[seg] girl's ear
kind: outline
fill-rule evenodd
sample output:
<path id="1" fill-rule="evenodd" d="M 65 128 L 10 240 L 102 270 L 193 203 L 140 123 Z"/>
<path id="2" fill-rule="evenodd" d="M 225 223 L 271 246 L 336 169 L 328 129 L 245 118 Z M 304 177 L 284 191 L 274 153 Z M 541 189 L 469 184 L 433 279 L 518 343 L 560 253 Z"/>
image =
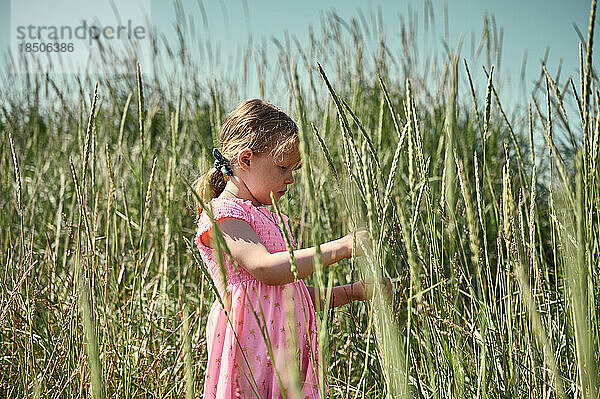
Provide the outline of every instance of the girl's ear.
<path id="1" fill-rule="evenodd" d="M 238 157 L 238 161 L 239 167 L 243 170 L 247 170 L 247 169 L 250 165 L 251 160 L 253 153 L 253 151 L 249 148 L 247 147 L 245 148 L 239 152 Z"/>

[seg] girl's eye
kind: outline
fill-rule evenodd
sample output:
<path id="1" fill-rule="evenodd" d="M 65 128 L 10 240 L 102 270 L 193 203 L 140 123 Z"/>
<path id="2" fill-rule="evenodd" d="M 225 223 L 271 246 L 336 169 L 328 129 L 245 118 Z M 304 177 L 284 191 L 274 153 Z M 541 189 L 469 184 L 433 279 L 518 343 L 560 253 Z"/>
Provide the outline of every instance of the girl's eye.
<path id="1" fill-rule="evenodd" d="M 284 166 L 279 166 L 280 169 L 284 170 L 288 169 Z"/>

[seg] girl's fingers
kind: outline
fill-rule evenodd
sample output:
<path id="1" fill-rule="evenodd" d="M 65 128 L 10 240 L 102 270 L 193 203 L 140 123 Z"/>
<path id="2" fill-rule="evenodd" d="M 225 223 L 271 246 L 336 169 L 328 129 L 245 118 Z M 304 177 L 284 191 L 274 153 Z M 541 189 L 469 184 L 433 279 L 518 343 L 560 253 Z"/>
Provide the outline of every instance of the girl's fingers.
<path id="1" fill-rule="evenodd" d="M 389 297 L 390 298 L 394 297 L 393 296 L 393 287 L 390 279 L 386 277 L 385 278 L 385 284 L 384 289 Z"/>
<path id="2" fill-rule="evenodd" d="M 371 300 L 373 295 L 374 281 L 369 279 L 362 279 L 361 283 L 363 287 L 366 300 Z M 385 282 L 383 289 L 389 299 L 393 298 L 393 287 L 392 283 L 390 279 L 384 276 Z"/>

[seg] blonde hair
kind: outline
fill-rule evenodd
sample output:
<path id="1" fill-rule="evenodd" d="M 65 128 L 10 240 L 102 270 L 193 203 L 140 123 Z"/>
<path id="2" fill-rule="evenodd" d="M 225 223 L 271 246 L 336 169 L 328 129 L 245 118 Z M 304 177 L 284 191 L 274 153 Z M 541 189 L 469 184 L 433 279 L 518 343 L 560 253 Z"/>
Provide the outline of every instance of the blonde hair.
<path id="1" fill-rule="evenodd" d="M 268 152 L 274 157 L 280 156 L 298 140 L 298 128 L 295 122 L 284 112 L 272 104 L 259 99 L 252 99 L 240 103 L 227 117 L 220 131 L 220 146 L 219 150 L 224 157 L 230 161 L 230 165 L 234 164 L 240 151 L 246 147 L 251 149 L 256 154 Z M 213 166 L 209 171 L 195 180 L 193 188 L 204 203 L 208 203 L 211 199 L 220 195 L 225 187 L 227 176 Z M 198 218 L 203 209 L 196 198 Z"/>

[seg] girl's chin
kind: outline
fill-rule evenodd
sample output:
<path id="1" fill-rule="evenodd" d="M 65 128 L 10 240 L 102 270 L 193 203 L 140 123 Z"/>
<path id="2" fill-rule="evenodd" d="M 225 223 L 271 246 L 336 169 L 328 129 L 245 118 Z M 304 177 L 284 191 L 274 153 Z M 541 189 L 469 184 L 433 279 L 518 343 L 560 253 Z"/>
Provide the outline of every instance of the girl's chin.
<path id="1" fill-rule="evenodd" d="M 281 199 L 286 193 L 288 191 L 280 191 L 276 192 L 273 192 L 273 195 L 277 201 L 278 200 Z M 264 203 L 266 205 L 272 205 L 272 203 L 270 194 Z"/>

